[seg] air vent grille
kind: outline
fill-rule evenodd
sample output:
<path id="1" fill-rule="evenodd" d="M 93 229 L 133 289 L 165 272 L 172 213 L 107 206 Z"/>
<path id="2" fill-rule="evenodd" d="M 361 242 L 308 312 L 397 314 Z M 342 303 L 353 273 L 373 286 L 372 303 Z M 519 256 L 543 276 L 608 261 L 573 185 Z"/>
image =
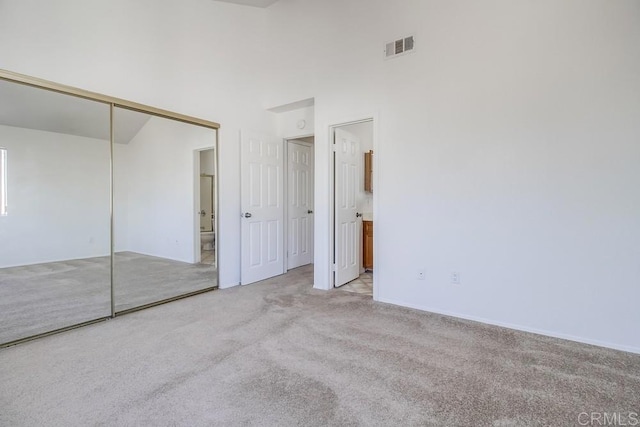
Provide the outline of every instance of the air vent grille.
<path id="1" fill-rule="evenodd" d="M 413 50 L 414 46 L 414 38 L 413 36 L 409 36 L 404 39 L 404 50 L 406 51 Z"/>
<path id="2" fill-rule="evenodd" d="M 408 36 L 386 43 L 385 46 L 384 55 L 385 59 L 389 59 L 405 54 L 413 52 L 415 47 L 415 43 L 414 36 Z"/>
<path id="3" fill-rule="evenodd" d="M 395 42 L 395 53 L 396 55 L 404 52 L 404 45 L 403 40 L 398 40 L 396 41 Z"/>

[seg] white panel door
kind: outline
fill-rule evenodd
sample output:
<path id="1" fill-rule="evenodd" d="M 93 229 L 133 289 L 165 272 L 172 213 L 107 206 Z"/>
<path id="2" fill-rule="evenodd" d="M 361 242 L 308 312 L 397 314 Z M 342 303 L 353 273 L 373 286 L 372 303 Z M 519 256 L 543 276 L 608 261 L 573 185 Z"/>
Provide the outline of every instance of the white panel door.
<path id="1" fill-rule="evenodd" d="M 288 141 L 288 208 L 287 212 L 288 220 L 288 249 L 287 268 L 291 269 L 312 263 L 313 237 L 313 146 L 302 142 Z"/>
<path id="2" fill-rule="evenodd" d="M 243 131 L 241 135 L 241 207 L 242 211 L 241 226 L 241 283 L 245 285 L 284 273 L 283 226 L 284 217 L 283 200 L 283 140 Z"/>
<path id="3" fill-rule="evenodd" d="M 359 277 L 359 229 L 360 223 L 357 208 L 356 194 L 360 181 L 360 143 L 357 137 L 347 131 L 337 128 L 334 136 L 335 148 L 335 198 L 334 202 L 335 210 L 335 219 L 334 252 L 336 268 L 334 286 L 339 287 Z"/>

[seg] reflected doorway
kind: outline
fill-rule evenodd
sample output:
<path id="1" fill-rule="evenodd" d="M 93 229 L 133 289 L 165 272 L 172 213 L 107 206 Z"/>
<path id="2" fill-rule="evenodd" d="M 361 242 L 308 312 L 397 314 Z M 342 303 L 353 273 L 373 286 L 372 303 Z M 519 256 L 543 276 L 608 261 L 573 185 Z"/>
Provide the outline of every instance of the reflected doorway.
<path id="1" fill-rule="evenodd" d="M 215 129 L 125 108 L 114 107 L 113 177 L 114 221 L 114 251 L 113 266 L 114 310 L 117 315 L 217 288 L 217 265 L 202 264 L 200 227 L 202 222 L 200 215 L 200 152 L 209 150 L 211 168 L 203 171 L 210 176 L 214 175 L 217 133 Z M 215 211 L 215 203 L 205 208 L 210 223 Z M 212 201 L 214 180 L 209 176 Z"/>
<path id="2" fill-rule="evenodd" d="M 200 219 L 198 232 L 200 237 L 200 263 L 208 265 L 216 265 L 216 246 L 215 207 L 216 203 L 215 188 L 215 153 L 213 148 L 198 151 L 197 158 L 199 166 L 199 192 L 200 196 L 199 203 L 198 215 Z"/>

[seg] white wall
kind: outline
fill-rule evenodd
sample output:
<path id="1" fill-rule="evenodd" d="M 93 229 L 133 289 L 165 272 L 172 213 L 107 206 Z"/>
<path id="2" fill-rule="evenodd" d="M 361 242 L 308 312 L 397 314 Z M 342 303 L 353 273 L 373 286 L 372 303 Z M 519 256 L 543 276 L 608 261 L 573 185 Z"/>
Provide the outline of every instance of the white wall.
<path id="1" fill-rule="evenodd" d="M 194 150 L 215 146 L 215 130 L 153 116 L 127 145 L 117 144 L 114 159 L 114 204 L 120 215 L 114 216 L 116 251 L 124 250 L 191 263 L 195 262 L 195 230 L 199 228 L 199 218 L 196 214 L 195 198 L 199 193 L 194 179 L 198 175 L 199 165 L 195 163 Z M 119 226 L 121 220 L 126 226 Z"/>
<path id="2" fill-rule="evenodd" d="M 639 169 L 640 105 L 640 3 L 633 0 L 609 2 L 599 0 L 483 1 L 282 0 L 265 10 L 202 0 L 175 2 L 139 0 L 0 1 L 0 67 L 208 119 L 222 123 L 220 154 L 221 287 L 239 281 L 239 132 L 241 128 L 275 132 L 274 117 L 262 108 L 315 97 L 316 173 L 316 236 L 330 236 L 329 125 L 375 115 L 376 191 L 376 296 L 381 300 L 640 352 L 638 301 L 640 297 Z M 416 36 L 416 53 L 388 61 L 382 60 L 383 43 L 410 33 Z M 315 287 L 329 285 L 329 241 L 316 238 Z M 453 270 L 461 272 L 461 286 L 448 284 Z M 426 281 L 414 280 L 417 267 L 427 270 Z"/>
<path id="3" fill-rule="evenodd" d="M 376 217 L 376 282 L 378 300 L 640 352 L 640 310 L 636 309 L 640 296 L 640 192 L 636 189 L 640 178 L 640 79 L 640 3 L 631 0 L 611 2 L 597 0 L 537 1 L 450 1 L 289 0 L 277 3 L 267 10 L 268 44 L 288 49 L 273 49 L 264 103 L 276 106 L 314 95 L 316 122 L 316 236 L 330 235 L 329 125 L 376 115 Z M 416 53 L 388 61 L 382 60 L 383 43 L 407 34 L 416 34 Z M 329 285 L 329 242 L 316 238 L 315 287 Z M 452 271 L 460 272 L 462 284 L 450 285 Z M 426 281 L 415 280 L 417 268 L 426 268 Z"/>
<path id="4" fill-rule="evenodd" d="M 110 154 L 109 141 L 63 134 L 0 125 L 0 146 L 7 148 L 8 216 L 0 216 L 0 268 L 49 262 L 110 255 Z"/>
<path id="5" fill-rule="evenodd" d="M 277 135 L 285 139 L 290 139 L 310 136 L 314 134 L 315 118 L 314 108 L 312 105 L 311 107 L 299 108 L 288 111 L 277 113 L 273 113 L 276 119 L 276 127 Z M 302 119 L 305 123 L 302 129 L 297 126 Z"/>
<path id="6" fill-rule="evenodd" d="M 113 147 L 113 198 L 114 220 L 113 226 L 114 244 L 114 252 L 131 251 L 129 240 L 128 195 L 129 172 L 130 168 L 129 161 L 130 157 L 127 145 L 116 143 Z"/>
<path id="7" fill-rule="evenodd" d="M 200 173 L 211 175 L 215 175 L 215 152 L 212 148 L 211 150 L 204 150 L 199 153 L 200 161 Z"/>
<path id="8" fill-rule="evenodd" d="M 50 80 L 221 123 L 219 156 L 220 160 L 220 287 L 239 284 L 240 227 L 239 170 L 239 132 L 241 128 L 264 132 L 275 132 L 275 120 L 271 113 L 266 113 L 257 94 L 262 90 L 261 69 L 265 63 L 263 58 L 265 10 L 206 0 L 161 1 L 149 0 L 130 1 L 126 0 L 57 0 L 53 3 L 34 0 L 0 1 L 0 68 Z"/>

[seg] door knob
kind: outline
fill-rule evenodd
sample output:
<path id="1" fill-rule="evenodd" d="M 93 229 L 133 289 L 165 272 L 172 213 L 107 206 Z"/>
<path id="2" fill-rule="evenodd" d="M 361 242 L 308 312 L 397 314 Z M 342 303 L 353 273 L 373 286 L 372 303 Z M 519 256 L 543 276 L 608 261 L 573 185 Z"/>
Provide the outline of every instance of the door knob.
<path id="1" fill-rule="evenodd" d="M 199 212 L 200 216 L 205 216 L 206 214 L 205 210 L 202 210 Z"/>
<path id="2" fill-rule="evenodd" d="M 252 214 L 247 212 L 247 214 L 246 212 L 243 216 L 246 218 L 248 218 L 252 217 Z"/>
<path id="3" fill-rule="evenodd" d="M 308 214 L 312 214 L 313 212 L 313 210 L 308 210 L 307 212 Z"/>
<path id="4" fill-rule="evenodd" d="M 356 213 L 356 217 L 361 217 L 364 215 L 361 213 Z"/>

